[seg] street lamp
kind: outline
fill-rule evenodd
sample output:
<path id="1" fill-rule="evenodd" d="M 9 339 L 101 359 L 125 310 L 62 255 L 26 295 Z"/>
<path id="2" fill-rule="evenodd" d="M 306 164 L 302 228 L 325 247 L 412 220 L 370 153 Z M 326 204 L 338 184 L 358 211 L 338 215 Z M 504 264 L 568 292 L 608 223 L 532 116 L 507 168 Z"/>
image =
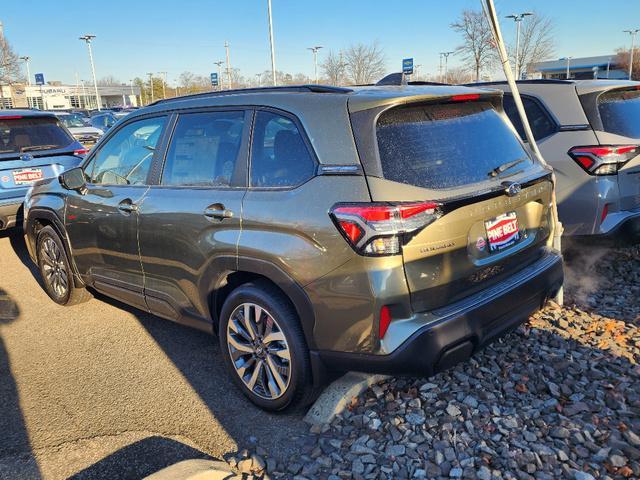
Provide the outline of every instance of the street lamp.
<path id="1" fill-rule="evenodd" d="M 273 36 L 272 17 L 272 13 L 271 0 L 268 0 L 268 13 L 269 33 L 271 53 L 271 57 L 272 75 L 273 86 L 277 86 L 276 71 L 275 62 L 274 41 Z"/>
<path id="2" fill-rule="evenodd" d="M 447 52 L 440 52 L 441 58 L 443 57 L 445 58 L 444 73 L 444 82 L 442 83 L 448 83 L 448 57 L 449 55 L 454 53 L 453 51 L 449 51 Z"/>
<path id="3" fill-rule="evenodd" d="M 635 37 L 638 32 L 640 32 L 640 29 L 634 29 L 632 30 L 624 30 L 624 33 L 629 33 L 631 37 L 631 47 L 630 51 L 629 68 L 629 80 L 632 80 L 633 65 L 634 49 Z"/>
<path id="4" fill-rule="evenodd" d="M 521 23 L 524 17 L 534 15 L 530 12 L 524 12 L 519 14 L 514 14 L 506 16 L 505 18 L 509 18 L 514 20 L 516 24 L 516 41 L 515 64 L 515 75 L 517 81 L 520 78 L 519 65 L 519 55 L 520 33 L 520 29 Z"/>
<path id="5" fill-rule="evenodd" d="M 29 64 L 30 58 L 29 56 L 21 56 L 20 59 L 24 61 L 26 65 L 27 77 L 27 83 L 30 87 L 31 83 L 31 79 L 30 68 Z"/>
<path id="6" fill-rule="evenodd" d="M 160 72 L 158 73 L 162 75 L 161 77 L 162 81 L 162 85 L 163 99 L 167 98 L 166 97 L 166 82 L 167 72 Z"/>
<path id="7" fill-rule="evenodd" d="M 146 74 L 149 76 L 150 92 L 151 102 L 149 103 L 153 103 L 154 101 L 153 82 L 153 75 L 150 71 Z"/>
<path id="8" fill-rule="evenodd" d="M 314 71 L 315 83 L 318 84 L 317 60 L 317 53 L 319 49 L 324 48 L 321 46 L 316 46 L 312 47 L 308 47 L 307 50 L 311 50 L 313 54 L 314 62 Z"/>
<path id="9" fill-rule="evenodd" d="M 566 60 L 567 64 L 566 65 L 566 79 L 570 79 L 570 62 L 572 58 L 573 57 L 566 57 L 560 58 L 560 60 Z"/>
<path id="10" fill-rule="evenodd" d="M 87 34 L 86 35 L 79 37 L 79 39 L 85 41 L 87 45 L 92 73 L 97 106 L 98 111 L 102 110 L 101 109 L 101 103 L 99 94 L 98 89 L 96 76 L 94 63 L 91 45 L 92 40 L 97 37 L 95 35 Z"/>

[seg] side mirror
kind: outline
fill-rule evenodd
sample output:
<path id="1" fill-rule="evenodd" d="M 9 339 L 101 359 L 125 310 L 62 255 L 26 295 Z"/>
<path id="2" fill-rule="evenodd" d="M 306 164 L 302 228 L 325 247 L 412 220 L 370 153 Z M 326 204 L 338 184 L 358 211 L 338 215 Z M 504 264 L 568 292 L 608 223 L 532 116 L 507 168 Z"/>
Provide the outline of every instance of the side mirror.
<path id="1" fill-rule="evenodd" d="M 83 196 L 87 189 L 85 177 L 83 169 L 79 167 L 74 168 L 63 172 L 59 177 L 59 181 L 63 188 L 70 190 L 75 190 Z"/>

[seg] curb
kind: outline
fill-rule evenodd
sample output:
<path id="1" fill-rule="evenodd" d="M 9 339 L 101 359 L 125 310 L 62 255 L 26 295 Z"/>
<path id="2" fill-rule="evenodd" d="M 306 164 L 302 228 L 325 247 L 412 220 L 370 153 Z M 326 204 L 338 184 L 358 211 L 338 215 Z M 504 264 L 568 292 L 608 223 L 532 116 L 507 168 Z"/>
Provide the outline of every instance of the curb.
<path id="1" fill-rule="evenodd" d="M 338 414 L 345 410 L 350 403 L 352 398 L 358 396 L 371 386 L 390 378 L 390 376 L 384 375 L 373 375 L 355 372 L 349 372 L 336 380 L 328 386 L 312 406 L 304 417 L 304 421 L 311 425 L 321 425 L 330 423 L 335 417 Z"/>
<path id="2" fill-rule="evenodd" d="M 229 466 L 226 462 L 201 459 L 184 460 L 169 466 L 144 478 L 144 480 L 229 480 L 238 477 Z"/>

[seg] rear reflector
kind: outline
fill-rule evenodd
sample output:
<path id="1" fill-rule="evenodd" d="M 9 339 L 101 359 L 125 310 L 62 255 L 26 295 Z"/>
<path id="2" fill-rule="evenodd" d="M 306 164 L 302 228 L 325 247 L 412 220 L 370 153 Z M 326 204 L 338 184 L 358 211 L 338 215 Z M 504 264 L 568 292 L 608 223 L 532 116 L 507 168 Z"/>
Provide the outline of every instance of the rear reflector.
<path id="1" fill-rule="evenodd" d="M 607 175 L 616 174 L 619 169 L 630 160 L 640 153 L 640 146 L 636 145 L 618 145 L 616 146 L 581 146 L 572 148 L 568 153 L 585 171 L 591 175 Z"/>
<path id="2" fill-rule="evenodd" d="M 451 101 L 459 102 L 470 101 L 474 101 L 479 99 L 480 98 L 480 94 L 462 94 L 458 95 L 454 95 L 451 97 Z"/>
<path id="3" fill-rule="evenodd" d="M 401 250 L 401 245 L 405 235 L 419 230 L 427 226 L 441 216 L 440 204 L 433 202 L 414 202 L 410 203 L 367 203 L 337 204 L 330 210 L 330 215 L 338 228 L 357 253 L 369 256 L 378 256 L 399 254 Z"/>
<path id="4" fill-rule="evenodd" d="M 87 149 L 77 149 L 75 150 L 74 151 L 74 155 L 84 155 L 88 153 L 90 151 Z"/>
<path id="5" fill-rule="evenodd" d="M 603 223 L 606 218 L 608 214 L 609 205 L 608 203 L 604 205 L 601 216 L 601 224 Z"/>
<path id="6" fill-rule="evenodd" d="M 391 314 L 390 310 L 388 306 L 383 306 L 380 311 L 379 324 L 379 339 L 383 339 L 389 327 L 391 320 Z"/>

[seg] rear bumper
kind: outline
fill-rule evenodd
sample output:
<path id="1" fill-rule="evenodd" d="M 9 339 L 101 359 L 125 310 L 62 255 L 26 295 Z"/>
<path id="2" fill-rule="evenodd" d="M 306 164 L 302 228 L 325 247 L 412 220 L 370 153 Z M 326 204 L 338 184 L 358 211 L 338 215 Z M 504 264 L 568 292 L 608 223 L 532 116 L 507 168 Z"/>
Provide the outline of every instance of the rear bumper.
<path id="1" fill-rule="evenodd" d="M 315 372 L 324 369 L 342 371 L 351 370 L 375 373 L 422 375 L 430 376 L 468 358 L 495 339 L 514 329 L 557 293 L 563 282 L 563 269 L 561 255 L 550 251 L 543 259 L 528 268 L 509 284 L 498 286 L 439 311 L 439 317 L 416 331 L 394 351 L 386 355 L 367 354 L 330 351 L 315 351 L 311 353 Z M 417 315 L 424 316 L 425 320 L 433 318 L 433 312 Z"/>
<path id="2" fill-rule="evenodd" d="M 20 219 L 20 216 L 24 198 L 20 197 L 16 198 L 0 200 L 0 230 L 2 230 L 14 227 Z"/>
<path id="3" fill-rule="evenodd" d="M 575 235 L 564 238 L 568 247 L 574 244 L 588 244 L 606 246 L 622 246 L 639 243 L 640 241 L 640 209 L 630 211 L 616 212 L 608 216 L 603 225 L 602 232 L 589 235 Z"/>

